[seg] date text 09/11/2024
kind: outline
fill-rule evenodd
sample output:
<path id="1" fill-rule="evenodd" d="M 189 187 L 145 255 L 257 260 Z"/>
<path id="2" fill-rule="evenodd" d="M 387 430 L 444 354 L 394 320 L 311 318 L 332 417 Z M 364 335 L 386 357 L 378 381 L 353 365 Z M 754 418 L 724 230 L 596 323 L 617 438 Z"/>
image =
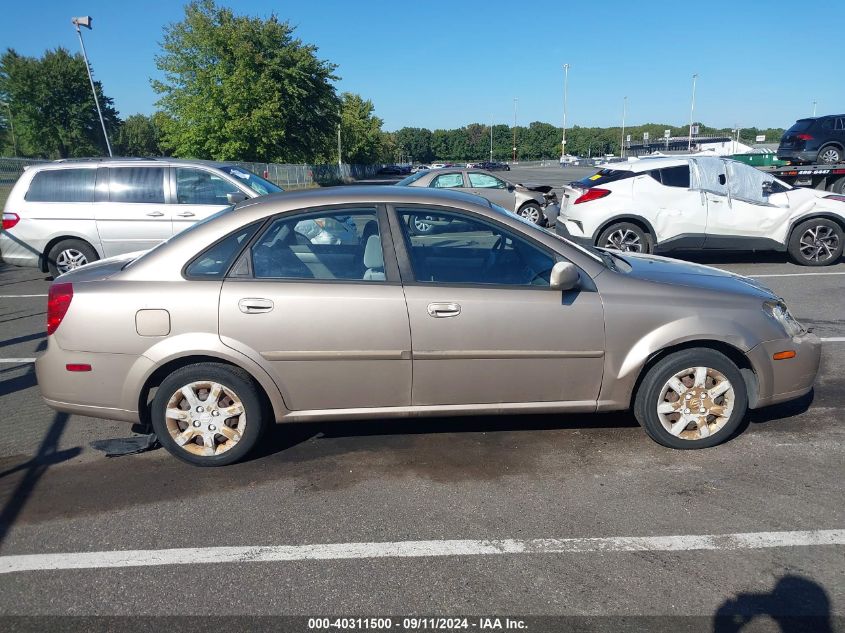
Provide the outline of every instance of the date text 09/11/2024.
<path id="1" fill-rule="evenodd" d="M 464 617 L 405 617 L 400 620 L 386 617 L 322 618 L 308 618 L 308 630 L 385 630 L 398 629 L 407 631 L 428 630 L 522 630 L 527 628 L 525 621 L 520 619 L 489 617 L 468 618 Z"/>

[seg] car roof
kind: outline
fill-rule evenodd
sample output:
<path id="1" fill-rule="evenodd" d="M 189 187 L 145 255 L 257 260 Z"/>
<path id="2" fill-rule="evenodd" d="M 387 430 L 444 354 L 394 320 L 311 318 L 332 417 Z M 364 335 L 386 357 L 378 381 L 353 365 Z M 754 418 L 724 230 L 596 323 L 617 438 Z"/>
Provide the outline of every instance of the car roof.
<path id="1" fill-rule="evenodd" d="M 625 162 L 621 162 L 602 164 L 598 164 L 597 167 L 601 167 L 605 169 L 638 172 L 644 172 L 656 169 L 686 165 L 689 161 L 690 156 L 676 157 L 645 157 L 639 158 Z"/>
<path id="2" fill-rule="evenodd" d="M 160 158 L 150 157 L 83 157 L 79 158 L 72 158 L 60 159 L 33 166 L 32 169 L 60 169 L 64 167 L 95 166 L 105 165 L 136 166 L 140 165 L 158 166 L 181 165 L 197 166 L 198 165 L 210 167 L 237 166 L 237 162 L 216 161 L 197 159 L 185 159 L 164 157 Z"/>

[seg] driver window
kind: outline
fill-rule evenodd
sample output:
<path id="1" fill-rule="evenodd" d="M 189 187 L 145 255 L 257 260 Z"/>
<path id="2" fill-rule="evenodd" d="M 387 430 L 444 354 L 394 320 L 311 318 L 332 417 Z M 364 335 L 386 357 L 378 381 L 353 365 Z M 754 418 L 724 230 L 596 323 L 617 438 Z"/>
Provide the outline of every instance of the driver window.
<path id="1" fill-rule="evenodd" d="M 447 174 L 442 174 L 437 176 L 432 182 L 430 186 L 436 188 L 458 188 L 463 187 L 463 177 L 461 173 L 451 173 Z"/>
<path id="2" fill-rule="evenodd" d="M 497 178 L 488 174 L 472 172 L 469 172 L 468 175 L 471 187 L 476 188 L 493 188 L 502 189 L 506 188 L 505 183 Z"/>
<path id="3" fill-rule="evenodd" d="M 461 284 L 488 284 L 548 287 L 550 271 L 555 262 L 552 254 L 520 237 L 511 231 L 477 217 L 462 213 L 433 210 L 399 208 L 398 212 L 409 253 L 415 280 L 422 283 Z"/>

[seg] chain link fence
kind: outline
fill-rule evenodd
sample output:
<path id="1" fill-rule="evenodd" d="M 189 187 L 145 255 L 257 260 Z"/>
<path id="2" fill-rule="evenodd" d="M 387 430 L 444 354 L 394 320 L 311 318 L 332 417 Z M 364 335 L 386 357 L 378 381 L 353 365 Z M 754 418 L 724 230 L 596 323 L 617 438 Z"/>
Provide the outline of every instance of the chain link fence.
<path id="1" fill-rule="evenodd" d="M 382 165 L 319 165 L 263 163 L 231 161 L 231 164 L 236 164 L 269 180 L 286 190 L 292 190 L 349 183 L 361 179 L 370 178 L 376 175 Z M 0 157 L 0 208 L 4 204 L 13 185 L 28 166 L 40 164 L 51 161 L 33 159 Z"/>

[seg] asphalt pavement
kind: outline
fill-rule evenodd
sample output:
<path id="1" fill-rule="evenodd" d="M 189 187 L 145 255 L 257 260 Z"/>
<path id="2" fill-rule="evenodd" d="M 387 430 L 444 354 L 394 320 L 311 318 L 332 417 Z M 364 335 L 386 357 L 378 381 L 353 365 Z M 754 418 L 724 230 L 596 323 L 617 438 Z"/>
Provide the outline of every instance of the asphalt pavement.
<path id="1" fill-rule="evenodd" d="M 845 389 L 845 262 L 819 270 L 795 266 L 781 254 L 684 256 L 759 279 L 786 299 L 796 317 L 824 338 L 822 367 L 814 394 L 799 401 L 753 412 L 743 433 L 722 446 L 702 451 L 671 451 L 649 440 L 629 414 L 499 417 L 299 424 L 277 427 L 259 453 L 246 462 L 221 469 L 196 469 L 160 451 L 109 459 L 88 447 L 89 441 L 130 435 L 126 424 L 54 413 L 41 402 L 30 361 L 43 349 L 47 278 L 39 272 L 0 264 L 0 615 L 253 615 L 604 616 L 616 619 L 588 620 L 614 631 L 644 615 L 708 631 L 716 613 L 768 630 L 780 616 L 817 616 L 810 630 L 840 630 L 845 612 L 845 432 L 842 425 Z M 585 175 L 555 167 L 504 173 L 512 180 L 561 184 Z M 553 630 L 560 625 L 540 622 L 528 630 Z"/>

